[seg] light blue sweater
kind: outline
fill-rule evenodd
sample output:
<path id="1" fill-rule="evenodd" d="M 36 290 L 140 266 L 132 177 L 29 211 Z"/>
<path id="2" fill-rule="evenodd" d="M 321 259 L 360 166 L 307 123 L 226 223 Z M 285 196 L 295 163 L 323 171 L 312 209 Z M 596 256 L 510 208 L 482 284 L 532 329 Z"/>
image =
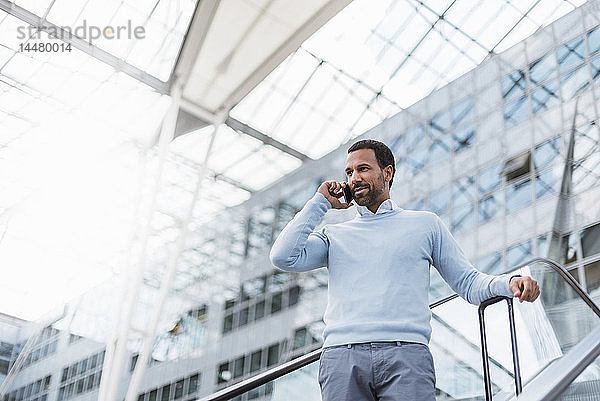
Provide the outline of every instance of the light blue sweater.
<path id="1" fill-rule="evenodd" d="M 467 259 L 451 234 L 437 215 L 429 212 L 404 210 L 397 207 L 383 213 L 358 215 L 350 221 L 326 226 L 315 233 L 314 229 L 331 206 L 322 194 L 317 193 L 282 231 L 271 249 L 270 257 L 273 264 L 282 270 L 300 272 L 327 266 L 329 275 L 328 302 L 325 314 L 324 346 L 381 341 L 407 341 L 428 344 L 431 332 L 428 293 L 430 281 L 430 266 L 434 266 L 452 289 L 469 302 L 477 305 L 483 300 L 500 295 L 512 297 L 508 275 L 492 276 L 477 271 Z"/>

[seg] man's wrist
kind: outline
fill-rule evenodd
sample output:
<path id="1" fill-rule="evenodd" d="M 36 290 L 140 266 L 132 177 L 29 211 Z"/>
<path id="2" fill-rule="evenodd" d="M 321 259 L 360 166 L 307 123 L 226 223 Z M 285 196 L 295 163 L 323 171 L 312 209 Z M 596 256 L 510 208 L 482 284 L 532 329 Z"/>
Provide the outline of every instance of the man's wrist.
<path id="1" fill-rule="evenodd" d="M 332 206 L 330 202 L 321 192 L 317 191 L 313 197 L 314 200 L 320 204 L 325 206 L 328 209 L 332 208 Z"/>

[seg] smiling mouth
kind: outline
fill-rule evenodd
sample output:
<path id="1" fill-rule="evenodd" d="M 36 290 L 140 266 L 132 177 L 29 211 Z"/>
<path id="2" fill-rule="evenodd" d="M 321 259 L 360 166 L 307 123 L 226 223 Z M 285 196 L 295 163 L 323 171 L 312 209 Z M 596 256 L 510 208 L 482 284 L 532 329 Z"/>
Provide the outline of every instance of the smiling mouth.
<path id="1" fill-rule="evenodd" d="M 359 196 L 363 195 L 368 192 L 369 188 L 367 187 L 360 187 L 354 190 L 354 194 L 355 196 Z"/>

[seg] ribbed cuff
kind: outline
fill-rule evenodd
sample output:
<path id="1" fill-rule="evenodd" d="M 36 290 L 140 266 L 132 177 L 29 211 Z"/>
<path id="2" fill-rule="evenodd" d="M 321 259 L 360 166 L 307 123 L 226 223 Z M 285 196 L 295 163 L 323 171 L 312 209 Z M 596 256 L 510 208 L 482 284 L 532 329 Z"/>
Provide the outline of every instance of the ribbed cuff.
<path id="1" fill-rule="evenodd" d="M 322 193 L 318 192 L 317 191 L 313 197 L 312 197 L 310 201 L 319 204 L 320 206 L 324 206 L 326 208 L 325 212 L 326 211 L 332 208 L 332 206 Z"/>

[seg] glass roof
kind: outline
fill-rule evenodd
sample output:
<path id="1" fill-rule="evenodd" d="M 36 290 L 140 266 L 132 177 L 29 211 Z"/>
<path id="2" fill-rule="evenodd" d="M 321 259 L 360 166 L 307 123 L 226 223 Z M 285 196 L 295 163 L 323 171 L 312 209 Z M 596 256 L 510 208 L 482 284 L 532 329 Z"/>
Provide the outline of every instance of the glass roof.
<path id="1" fill-rule="evenodd" d="M 393 0 L 375 2 L 355 0 L 309 39 L 232 110 L 231 115 L 313 158 L 318 158 L 379 123 L 384 119 L 406 108 L 475 67 L 490 54 L 501 52 L 585 2 L 564 0 L 487 2 L 473 0 L 437 1 Z"/>
<path id="2" fill-rule="evenodd" d="M 49 299 L 59 304 L 123 269 L 136 222 L 146 209 L 138 201 L 147 197 L 157 169 L 157 135 L 171 99 L 82 51 L 40 53 L 20 51 L 19 46 L 34 40 L 17 38 L 17 31 L 28 24 L 0 10 L 0 192 L 0 264 L 8 267 L 5 280 L 30 283 L 3 292 L 0 303 L 6 306 L 2 312 L 28 318 L 39 317 Z M 581 0 L 532 0 L 485 2 L 473 0 L 435 1 L 395 0 L 379 1 L 355 0 L 294 52 L 230 112 L 232 117 L 312 158 L 317 159 L 475 67 L 491 54 L 501 52 L 585 2 Z M 99 39 L 92 44 L 162 81 L 168 81 L 197 2 L 193 0 L 89 0 L 83 3 L 71 0 L 20 0 L 14 3 L 58 26 L 122 26 L 144 26 L 146 39 L 119 40 Z M 203 228 L 203 236 L 218 238 L 220 227 L 210 217 L 239 203 L 301 165 L 300 159 L 222 124 L 218 129 L 191 225 Z M 151 263 L 160 266 L 190 206 L 195 183 L 199 176 L 212 128 L 206 127 L 173 140 L 163 173 L 151 238 L 153 253 Z M 200 263 L 198 253 L 184 251 L 181 275 L 174 287 L 183 291 L 192 279 L 197 286 L 204 278 L 220 274 L 218 261 Z M 145 278 L 151 289 L 162 275 L 159 268 L 148 271 Z M 210 246 L 191 235 L 190 248 Z M 236 277 L 221 278 L 225 286 Z M 52 42 L 42 31 L 40 41 Z M 14 302 L 28 298 L 32 302 Z"/>

